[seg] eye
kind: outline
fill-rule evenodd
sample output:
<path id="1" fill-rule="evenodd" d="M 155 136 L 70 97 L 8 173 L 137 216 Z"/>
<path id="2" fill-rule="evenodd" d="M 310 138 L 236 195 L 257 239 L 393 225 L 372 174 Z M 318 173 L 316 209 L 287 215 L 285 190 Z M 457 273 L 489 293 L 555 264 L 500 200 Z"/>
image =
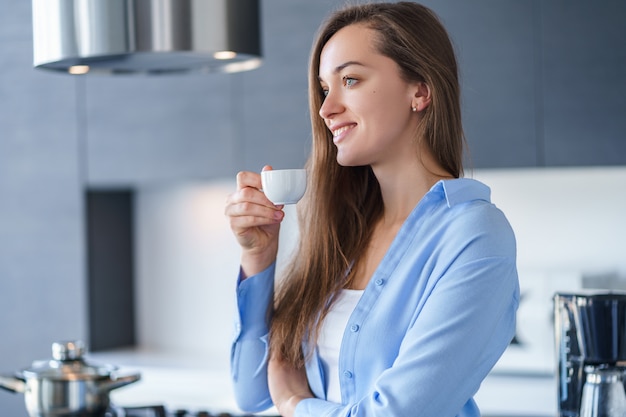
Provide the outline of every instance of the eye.
<path id="1" fill-rule="evenodd" d="M 320 84 L 319 89 L 320 93 L 322 98 L 325 98 L 329 93 L 329 87 L 324 84 Z"/>
<path id="2" fill-rule="evenodd" d="M 358 80 L 355 78 L 347 76 L 342 77 L 343 85 L 349 88 L 350 88 L 357 84 Z"/>

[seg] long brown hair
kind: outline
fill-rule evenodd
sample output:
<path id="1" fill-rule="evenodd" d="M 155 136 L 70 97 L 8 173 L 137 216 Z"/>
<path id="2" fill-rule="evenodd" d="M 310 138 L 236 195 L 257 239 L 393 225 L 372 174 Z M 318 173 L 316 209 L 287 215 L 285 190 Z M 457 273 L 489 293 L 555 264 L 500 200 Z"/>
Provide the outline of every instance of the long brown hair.
<path id="1" fill-rule="evenodd" d="M 404 80 L 425 82 L 431 89 L 432 101 L 424 110 L 415 141 L 423 141 L 441 167 L 455 177 L 462 176 L 462 153 L 464 140 L 462 128 L 457 64 L 454 51 L 447 32 L 435 14 L 425 6 L 409 2 L 375 3 L 348 7 L 332 14 L 320 30 L 311 52 L 309 72 L 309 103 L 313 136 L 312 151 L 307 164 L 310 179 L 308 192 L 299 206 L 300 245 L 279 286 L 276 297 L 270 337 L 270 349 L 296 368 L 302 368 L 310 351 L 302 352 L 302 341 L 312 346 L 317 337 L 320 325 L 339 291 L 345 287 L 351 263 L 363 254 L 370 238 L 372 227 L 382 214 L 383 204 L 379 185 L 370 167 L 343 167 L 336 162 L 337 152 L 332 140 L 332 135 L 318 113 L 324 98 L 318 78 L 321 51 L 330 38 L 343 27 L 354 24 L 362 24 L 378 33 L 377 51 L 398 63 Z"/>

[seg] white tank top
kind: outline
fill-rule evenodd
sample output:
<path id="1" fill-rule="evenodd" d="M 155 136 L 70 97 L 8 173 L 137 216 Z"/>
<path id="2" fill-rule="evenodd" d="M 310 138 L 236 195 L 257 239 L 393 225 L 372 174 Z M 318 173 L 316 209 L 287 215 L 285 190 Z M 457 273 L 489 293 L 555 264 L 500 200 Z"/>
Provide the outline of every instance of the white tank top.
<path id="1" fill-rule="evenodd" d="M 338 359 L 343 336 L 346 326 L 351 315 L 362 295 L 365 290 L 358 290 L 344 289 L 339 294 L 337 299 L 329 311 L 321 327 L 317 343 L 318 350 L 319 354 L 325 374 L 327 386 L 327 400 L 332 402 L 341 403 L 341 394 L 339 380 Z"/>

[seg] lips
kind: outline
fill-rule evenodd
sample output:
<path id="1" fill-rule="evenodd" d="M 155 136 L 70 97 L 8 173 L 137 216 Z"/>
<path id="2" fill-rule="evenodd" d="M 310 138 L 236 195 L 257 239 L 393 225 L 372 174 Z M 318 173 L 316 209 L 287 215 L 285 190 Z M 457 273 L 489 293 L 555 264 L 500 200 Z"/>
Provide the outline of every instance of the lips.
<path id="1" fill-rule="evenodd" d="M 355 127 L 357 125 L 355 124 L 348 124 L 337 127 L 334 127 L 330 129 L 332 133 L 334 138 L 336 139 L 349 130 Z"/>

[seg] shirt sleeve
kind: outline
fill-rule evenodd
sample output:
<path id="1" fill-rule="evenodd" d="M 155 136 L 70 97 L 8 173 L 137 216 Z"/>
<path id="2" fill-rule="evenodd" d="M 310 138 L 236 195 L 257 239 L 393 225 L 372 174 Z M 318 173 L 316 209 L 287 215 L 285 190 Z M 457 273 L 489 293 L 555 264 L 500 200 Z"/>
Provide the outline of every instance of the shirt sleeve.
<path id="1" fill-rule="evenodd" d="M 239 407 L 246 412 L 257 412 L 270 408 L 272 404 L 267 381 L 268 339 L 274 290 L 275 263 L 269 267 L 258 274 L 242 280 L 241 271 L 237 284 L 237 310 L 234 339 L 231 348 L 231 375 L 234 386 L 235 397 Z"/>

